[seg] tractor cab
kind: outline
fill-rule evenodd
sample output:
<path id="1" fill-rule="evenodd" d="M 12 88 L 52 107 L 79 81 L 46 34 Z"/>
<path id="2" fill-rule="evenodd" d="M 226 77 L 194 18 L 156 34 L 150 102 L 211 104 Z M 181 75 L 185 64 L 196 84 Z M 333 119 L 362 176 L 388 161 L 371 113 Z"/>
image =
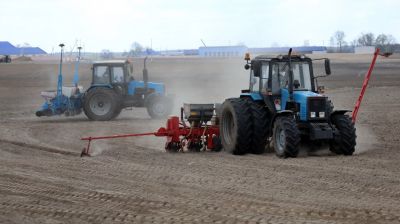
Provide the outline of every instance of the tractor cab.
<path id="1" fill-rule="evenodd" d="M 319 93 L 317 85 L 315 81 L 317 77 L 314 77 L 312 59 L 303 55 L 291 55 L 291 58 L 286 55 L 273 58 L 265 56 L 258 56 L 252 60 L 247 64 L 246 68 L 250 68 L 251 65 L 249 90 L 242 93 L 243 97 L 249 96 L 256 100 L 264 100 L 269 109 L 274 112 L 281 112 L 287 110 L 298 112 L 298 116 L 300 120 L 305 121 L 318 117 L 325 118 L 325 114 L 329 108 L 326 108 L 327 103 L 327 98 Z M 315 105 L 320 107 L 317 112 L 322 112 L 317 114 L 313 113 L 308 113 L 311 105 Z M 326 69 L 327 75 L 330 74 L 330 69 L 329 60 L 326 58 Z"/>
<path id="2" fill-rule="evenodd" d="M 120 84 L 125 82 L 129 82 L 130 79 L 134 79 L 131 76 L 131 72 L 132 68 L 130 63 L 128 61 L 122 60 L 113 60 L 111 61 L 104 61 L 94 62 L 93 65 L 93 74 L 92 85 L 105 85 L 103 84 L 110 85 L 116 83 Z"/>
<path id="3" fill-rule="evenodd" d="M 256 57 L 252 62 L 255 68 L 251 70 L 250 79 L 250 86 L 249 88 L 251 92 L 265 92 L 269 91 L 275 94 L 280 94 L 281 89 L 288 89 L 289 81 L 289 69 L 288 62 L 289 61 L 277 58 L 268 60 L 262 60 L 263 57 Z M 315 88 L 312 82 L 312 61 L 308 58 L 303 59 L 299 57 L 297 61 L 292 59 L 293 77 L 293 82 L 294 90 L 302 90 L 315 91 Z"/>
<path id="4" fill-rule="evenodd" d="M 130 80 L 133 80 L 131 73 L 132 68 L 130 63 L 126 60 L 112 60 L 108 61 L 101 61 L 93 63 L 92 72 L 93 70 L 92 77 L 92 81 L 91 86 L 108 86 L 112 88 L 119 88 L 120 94 L 127 94 L 128 84 Z"/>

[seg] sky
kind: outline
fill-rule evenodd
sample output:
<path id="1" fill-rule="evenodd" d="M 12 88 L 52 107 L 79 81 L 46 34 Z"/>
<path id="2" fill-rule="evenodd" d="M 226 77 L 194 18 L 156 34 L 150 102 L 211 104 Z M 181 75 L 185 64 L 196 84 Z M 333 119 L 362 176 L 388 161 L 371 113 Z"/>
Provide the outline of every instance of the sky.
<path id="1" fill-rule="evenodd" d="M 76 43 L 83 46 L 86 52 L 98 52 L 104 49 L 120 52 L 129 50 L 133 42 L 137 42 L 144 46 L 159 50 L 186 49 L 196 49 L 203 45 L 201 39 L 208 46 L 214 46 L 244 44 L 249 47 L 292 46 L 302 46 L 306 40 L 311 45 L 329 45 L 331 37 L 336 30 L 344 30 L 346 42 L 350 42 L 356 38 L 362 33 L 371 32 L 376 35 L 383 33 L 393 35 L 398 43 L 400 39 L 400 0 L 394 0 L 283 0 L 121 0 L 102 1 L 98 0 L 0 0 L 0 41 L 8 41 L 15 45 L 28 43 L 32 46 L 40 47 L 49 53 L 59 50 L 57 46 L 61 43 L 66 43 L 66 49 L 72 49 Z"/>

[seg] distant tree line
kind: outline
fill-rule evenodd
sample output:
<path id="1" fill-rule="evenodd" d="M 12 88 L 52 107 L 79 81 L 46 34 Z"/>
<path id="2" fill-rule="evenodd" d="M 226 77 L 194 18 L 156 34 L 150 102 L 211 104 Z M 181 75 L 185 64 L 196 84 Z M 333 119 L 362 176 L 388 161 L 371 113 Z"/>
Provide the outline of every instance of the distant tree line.
<path id="1" fill-rule="evenodd" d="M 136 57 L 155 54 L 155 51 L 149 47 L 145 47 L 139 43 L 137 42 L 133 42 L 131 45 L 130 49 L 129 51 L 125 51 L 120 55 L 119 56 L 125 57 Z M 105 59 L 110 59 L 114 58 L 114 54 L 109 50 L 107 49 L 103 49 L 100 54 L 100 58 Z M 118 57 L 118 55 L 116 56 L 117 57 Z"/>
<path id="2" fill-rule="evenodd" d="M 349 52 L 354 51 L 354 48 L 358 46 L 374 46 L 380 48 L 384 52 L 395 52 L 400 51 L 400 46 L 396 43 L 396 39 L 390 34 L 380 34 L 377 36 L 371 32 L 367 33 L 361 33 L 360 36 L 349 43 L 345 41 L 346 34 L 342 31 L 338 30 L 331 36 L 330 43 L 331 47 L 327 51 L 334 52 Z"/>

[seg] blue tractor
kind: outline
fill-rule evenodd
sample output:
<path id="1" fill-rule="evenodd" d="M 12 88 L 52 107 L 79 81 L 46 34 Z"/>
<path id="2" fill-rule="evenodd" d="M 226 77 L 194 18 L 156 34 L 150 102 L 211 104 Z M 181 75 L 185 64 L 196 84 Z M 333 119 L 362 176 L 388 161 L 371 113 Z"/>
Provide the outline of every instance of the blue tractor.
<path id="1" fill-rule="evenodd" d="M 299 154 L 299 141 L 305 141 L 314 148 L 324 145 L 329 145 L 330 150 L 337 154 L 352 155 L 355 149 L 356 141 L 356 131 L 350 117 L 346 114 L 350 110 L 334 110 L 331 102 L 322 92 L 322 88 L 318 87 L 317 78 L 323 76 L 315 76 L 313 72 L 313 60 L 303 55 L 292 55 L 290 49 L 288 55 L 284 55 L 273 58 L 266 56 L 258 56 L 250 61 L 250 56 L 246 54 L 247 63 L 244 68 L 250 69 L 250 82 L 249 89 L 243 90 L 239 98 L 226 99 L 220 110 L 220 134 L 223 147 L 235 155 L 242 155 L 246 153 L 262 154 L 270 145 L 274 148 L 276 155 L 282 158 L 295 157 Z M 325 60 L 325 69 L 326 75 L 330 75 L 330 59 L 313 59 L 317 60 Z"/>
<path id="2" fill-rule="evenodd" d="M 105 121 L 113 119 L 119 115 L 122 109 L 132 107 L 146 107 L 149 115 L 153 118 L 162 118 L 167 116 L 171 113 L 172 107 L 172 99 L 166 96 L 164 84 L 160 83 L 148 82 L 148 71 L 146 67 L 147 58 L 144 58 L 143 81 L 137 81 L 132 77 L 133 65 L 127 60 L 115 60 L 94 62 L 92 69 L 92 79 L 91 86 L 85 91 L 78 84 L 78 78 L 77 71 L 79 60 L 78 56 L 73 86 L 63 86 L 62 73 L 62 56 L 63 50 L 61 50 L 60 69 L 58 77 L 58 82 L 57 91 L 46 91 L 41 94 L 46 100 L 41 109 L 35 113 L 38 116 L 47 116 L 60 115 L 64 114 L 68 116 L 80 114 L 83 111 L 90 120 Z M 61 49 L 65 45 L 60 45 Z"/>

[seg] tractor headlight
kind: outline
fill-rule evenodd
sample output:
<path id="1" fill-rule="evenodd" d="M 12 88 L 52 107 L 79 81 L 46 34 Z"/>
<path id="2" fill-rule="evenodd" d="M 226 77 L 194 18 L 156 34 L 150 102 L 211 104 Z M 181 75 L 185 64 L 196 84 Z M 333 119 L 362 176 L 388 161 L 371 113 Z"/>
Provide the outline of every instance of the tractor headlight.
<path id="1" fill-rule="evenodd" d="M 325 118 L 325 112 L 319 112 L 319 117 L 321 118 Z"/>
<path id="2" fill-rule="evenodd" d="M 310 112 L 310 116 L 311 118 L 315 118 L 316 117 L 316 113 L 314 112 Z"/>

